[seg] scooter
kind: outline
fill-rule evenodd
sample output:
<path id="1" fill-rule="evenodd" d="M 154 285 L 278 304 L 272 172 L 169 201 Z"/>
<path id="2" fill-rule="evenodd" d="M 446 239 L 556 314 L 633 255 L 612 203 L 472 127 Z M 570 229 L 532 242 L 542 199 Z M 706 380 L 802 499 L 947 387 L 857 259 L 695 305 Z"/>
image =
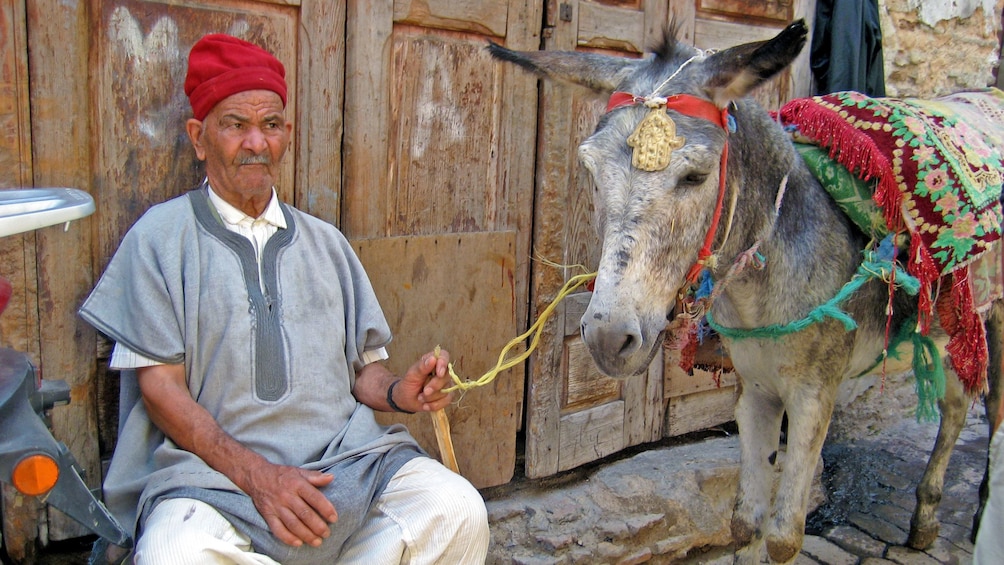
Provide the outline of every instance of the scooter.
<path id="1" fill-rule="evenodd" d="M 108 542 L 121 547 L 132 547 L 132 538 L 82 480 L 82 470 L 68 448 L 51 435 L 47 413 L 56 406 L 68 404 L 70 400 L 70 386 L 63 380 L 40 379 L 26 354 L 9 348 L 0 348 L 0 481 L 9 484 L 26 496 L 39 497 L 46 503 L 60 510 Z M 93 198 L 84 191 L 68 188 L 0 190 L 0 237 L 65 223 L 90 215 L 95 209 Z M 12 285 L 7 279 L 0 277 L 0 314 L 5 309 L 12 294 Z"/>

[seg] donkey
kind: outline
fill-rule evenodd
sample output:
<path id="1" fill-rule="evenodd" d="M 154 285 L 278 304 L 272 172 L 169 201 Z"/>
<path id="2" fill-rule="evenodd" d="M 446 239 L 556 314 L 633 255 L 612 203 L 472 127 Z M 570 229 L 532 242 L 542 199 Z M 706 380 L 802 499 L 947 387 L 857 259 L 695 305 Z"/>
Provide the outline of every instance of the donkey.
<path id="1" fill-rule="evenodd" d="M 599 370 L 611 377 L 626 377 L 646 370 L 673 320 L 679 292 L 690 286 L 695 272 L 707 267 L 714 280 L 725 280 L 734 259 L 755 246 L 766 260 L 762 268 L 739 271 L 709 306 L 716 323 L 729 328 L 759 328 L 796 321 L 839 292 L 857 271 L 870 238 L 848 220 L 809 170 L 776 120 L 745 95 L 791 63 L 805 44 L 808 28 L 799 20 L 768 41 L 746 44 L 710 54 L 677 42 L 671 29 L 662 48 L 643 60 L 574 52 L 516 52 L 491 43 L 487 48 L 496 59 L 516 64 L 543 77 L 578 85 L 612 98 L 594 133 L 579 146 L 578 158 L 594 180 L 594 205 L 602 249 L 593 295 L 581 322 L 581 333 Z M 735 413 L 741 440 L 741 472 L 731 525 L 738 563 L 758 563 L 764 549 L 773 562 L 790 562 L 801 550 L 811 482 L 829 426 L 839 382 L 870 369 L 882 352 L 889 321 L 895 329 L 917 312 L 917 302 L 898 291 L 888 318 L 889 285 L 880 280 L 862 285 L 843 308 L 858 324 L 852 332 L 835 319 L 826 319 L 797 332 L 774 338 L 734 339 L 723 336 L 723 342 L 738 373 L 740 393 Z M 965 418 L 967 399 L 958 379 L 950 378 L 939 404 L 941 421 L 935 448 L 918 489 L 908 544 L 923 549 L 935 541 L 939 526 L 935 516 L 948 460 Z M 986 320 L 990 351 L 990 388 L 999 399 L 1002 307 L 997 300 Z M 639 124 L 653 115 L 649 102 L 668 108 L 673 128 L 660 139 L 671 151 L 668 156 L 636 139 L 650 129 L 665 131 L 666 123 Z M 776 486 L 774 470 L 784 414 L 788 417 L 786 459 Z M 734 201 L 734 218 L 728 229 L 714 227 L 721 201 Z M 722 259 L 718 264 L 706 260 L 712 247 Z M 992 426 L 999 416 L 987 407 Z M 776 207 L 780 190 L 785 189 L 779 212 Z"/>

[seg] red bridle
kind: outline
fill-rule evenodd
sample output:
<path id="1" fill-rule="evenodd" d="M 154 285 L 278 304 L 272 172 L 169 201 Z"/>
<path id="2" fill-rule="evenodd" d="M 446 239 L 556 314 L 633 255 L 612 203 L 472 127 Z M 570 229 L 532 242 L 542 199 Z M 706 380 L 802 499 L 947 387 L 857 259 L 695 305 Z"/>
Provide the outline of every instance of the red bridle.
<path id="1" fill-rule="evenodd" d="M 642 97 L 630 93 L 617 91 L 611 95 L 606 109 L 607 113 L 622 107 L 638 104 L 654 105 L 689 116 L 704 119 L 722 128 L 727 134 L 731 131 L 728 110 L 719 108 L 711 101 L 685 94 L 678 94 L 666 98 Z M 726 171 L 728 156 L 728 141 L 726 140 L 720 160 L 719 190 L 715 209 L 711 224 L 695 263 L 688 272 L 687 279 L 691 284 L 696 283 L 708 260 L 712 255 L 711 247 L 720 222 L 727 182 Z"/>

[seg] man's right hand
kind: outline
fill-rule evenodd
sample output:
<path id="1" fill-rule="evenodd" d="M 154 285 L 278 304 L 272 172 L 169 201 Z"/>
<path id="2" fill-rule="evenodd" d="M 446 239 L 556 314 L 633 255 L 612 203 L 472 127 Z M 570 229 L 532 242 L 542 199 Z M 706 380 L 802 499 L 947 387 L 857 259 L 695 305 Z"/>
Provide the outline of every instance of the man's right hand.
<path id="1" fill-rule="evenodd" d="M 295 546 L 306 544 L 317 546 L 330 534 L 329 524 L 337 520 L 336 510 L 319 489 L 331 483 L 334 477 L 324 473 L 271 463 L 233 438 L 222 429 L 208 411 L 192 399 L 188 389 L 183 365 L 155 365 L 136 369 L 139 386 L 146 409 L 153 423 L 180 447 L 197 455 L 211 467 L 223 474 L 250 496 L 274 535 L 285 543 Z"/>
<path id="2" fill-rule="evenodd" d="M 333 505 L 319 489 L 331 483 L 334 479 L 333 475 L 288 466 L 276 465 L 264 460 L 253 469 L 249 469 L 247 475 L 247 485 L 242 487 L 249 496 L 275 536 L 285 543 L 295 546 L 305 543 L 317 547 L 330 535 L 329 525 L 337 521 L 337 513 Z"/>

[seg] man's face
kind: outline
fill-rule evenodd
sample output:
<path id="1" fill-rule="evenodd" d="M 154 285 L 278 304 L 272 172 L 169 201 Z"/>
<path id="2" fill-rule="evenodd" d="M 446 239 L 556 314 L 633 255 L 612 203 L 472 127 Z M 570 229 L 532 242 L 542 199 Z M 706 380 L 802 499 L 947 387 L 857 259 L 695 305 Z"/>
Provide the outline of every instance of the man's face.
<path id="1" fill-rule="evenodd" d="M 267 90 L 255 90 L 235 94 L 219 102 L 201 122 L 194 119 L 188 121 L 187 128 L 198 158 L 205 161 L 207 174 L 211 186 L 224 200 L 253 217 L 261 215 L 271 196 L 271 190 L 278 177 L 282 158 L 288 146 L 293 125 L 285 120 L 282 101 L 278 94 Z"/>

